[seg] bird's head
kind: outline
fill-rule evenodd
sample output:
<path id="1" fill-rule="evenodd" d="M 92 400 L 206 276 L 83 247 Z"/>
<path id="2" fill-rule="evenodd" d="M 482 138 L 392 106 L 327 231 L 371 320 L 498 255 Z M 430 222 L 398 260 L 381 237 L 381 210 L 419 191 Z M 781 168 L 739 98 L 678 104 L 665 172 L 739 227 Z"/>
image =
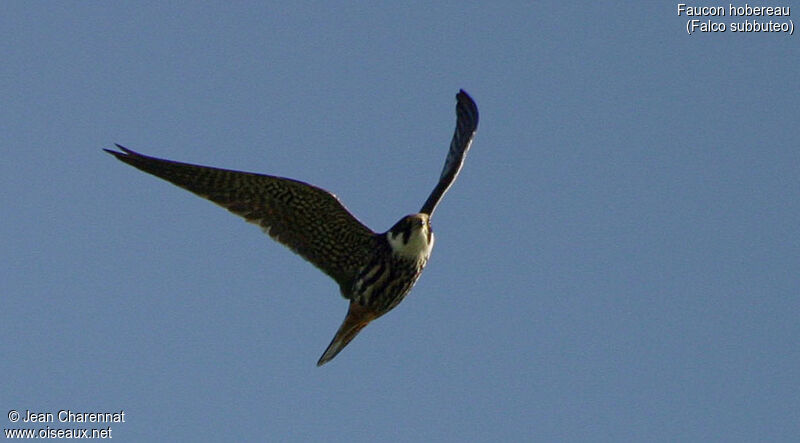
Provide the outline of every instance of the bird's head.
<path id="1" fill-rule="evenodd" d="M 405 216 L 394 225 L 390 230 L 386 232 L 386 237 L 394 253 L 407 258 L 427 260 L 431 252 L 434 242 L 434 235 L 430 225 L 430 218 L 428 214 L 419 213 Z"/>

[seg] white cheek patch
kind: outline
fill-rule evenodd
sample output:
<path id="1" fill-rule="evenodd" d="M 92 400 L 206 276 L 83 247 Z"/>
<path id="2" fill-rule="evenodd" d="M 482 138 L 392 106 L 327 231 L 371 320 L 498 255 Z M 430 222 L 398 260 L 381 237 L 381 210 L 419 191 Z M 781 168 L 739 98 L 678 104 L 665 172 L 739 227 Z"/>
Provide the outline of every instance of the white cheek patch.
<path id="1" fill-rule="evenodd" d="M 427 260 L 431 252 L 433 245 L 433 235 L 431 232 L 431 241 L 429 242 L 425 232 L 421 229 L 415 229 L 410 232 L 408 244 L 403 242 L 403 233 L 398 233 L 394 234 L 390 233 L 387 237 L 389 243 L 395 253 L 401 256 L 414 260 Z"/>
<path id="2" fill-rule="evenodd" d="M 403 242 L 403 233 L 392 233 L 390 232 L 387 236 L 388 241 L 393 251 L 398 251 L 402 249 L 406 246 Z"/>

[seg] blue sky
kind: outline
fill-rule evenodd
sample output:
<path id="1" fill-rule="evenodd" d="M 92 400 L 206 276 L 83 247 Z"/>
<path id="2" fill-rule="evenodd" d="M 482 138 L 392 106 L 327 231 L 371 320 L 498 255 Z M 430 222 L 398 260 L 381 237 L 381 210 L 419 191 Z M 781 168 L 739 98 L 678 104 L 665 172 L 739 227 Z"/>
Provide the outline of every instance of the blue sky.
<path id="1" fill-rule="evenodd" d="M 8 2 L 0 6 L 2 190 L 0 308 L 0 409 L 7 411 L 126 411 L 126 423 L 112 425 L 114 440 L 471 441 L 713 441 L 794 440 L 800 433 L 800 283 L 799 37 L 785 34 L 687 33 L 675 3 L 644 2 L 617 7 L 559 2 L 416 2 L 403 5 L 294 3 Z M 480 128 L 462 173 L 432 219 L 437 245 L 419 284 L 399 307 L 364 330 L 334 361 L 319 369 L 314 364 L 343 319 L 347 305 L 332 280 L 239 218 L 174 186 L 128 167 L 101 151 L 118 143 L 158 157 L 295 178 L 329 189 L 363 222 L 379 232 L 420 207 L 438 178 L 455 122 L 453 97 L 460 87 L 472 94 L 481 112 Z"/>

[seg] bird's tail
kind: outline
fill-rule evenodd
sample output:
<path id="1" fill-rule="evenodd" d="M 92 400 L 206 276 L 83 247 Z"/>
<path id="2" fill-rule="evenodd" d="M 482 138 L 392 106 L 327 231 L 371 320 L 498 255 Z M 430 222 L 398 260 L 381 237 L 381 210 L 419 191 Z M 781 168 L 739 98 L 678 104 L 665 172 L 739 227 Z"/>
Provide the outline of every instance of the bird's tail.
<path id="1" fill-rule="evenodd" d="M 376 313 L 362 306 L 355 302 L 351 301 L 348 312 L 342 324 L 331 342 L 317 363 L 317 366 L 321 366 L 331 360 L 368 324 L 377 317 Z"/>

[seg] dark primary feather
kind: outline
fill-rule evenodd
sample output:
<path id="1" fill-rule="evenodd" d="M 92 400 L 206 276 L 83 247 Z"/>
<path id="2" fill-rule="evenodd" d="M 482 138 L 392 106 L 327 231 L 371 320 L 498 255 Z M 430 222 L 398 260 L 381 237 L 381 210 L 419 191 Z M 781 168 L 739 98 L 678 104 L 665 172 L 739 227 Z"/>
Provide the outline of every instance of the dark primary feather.
<path id="1" fill-rule="evenodd" d="M 477 106 L 472 99 L 464 90 L 460 90 L 456 97 L 457 101 L 456 110 L 457 119 L 456 126 L 446 160 L 438 183 L 422 207 L 420 212 L 432 215 L 440 200 L 455 180 L 462 166 L 467 153 L 470 147 L 478 125 L 479 117 Z"/>
<path id="2" fill-rule="evenodd" d="M 359 268 L 367 262 L 377 243 L 377 235 L 351 215 L 334 195 L 324 190 L 302 182 L 285 178 L 202 166 L 149 157 L 117 145 L 122 152 L 105 150 L 120 160 L 143 171 L 159 177 L 220 205 L 250 222 L 260 225 L 272 238 L 288 247 L 319 268 L 338 282 L 343 292 L 351 285 Z"/>

